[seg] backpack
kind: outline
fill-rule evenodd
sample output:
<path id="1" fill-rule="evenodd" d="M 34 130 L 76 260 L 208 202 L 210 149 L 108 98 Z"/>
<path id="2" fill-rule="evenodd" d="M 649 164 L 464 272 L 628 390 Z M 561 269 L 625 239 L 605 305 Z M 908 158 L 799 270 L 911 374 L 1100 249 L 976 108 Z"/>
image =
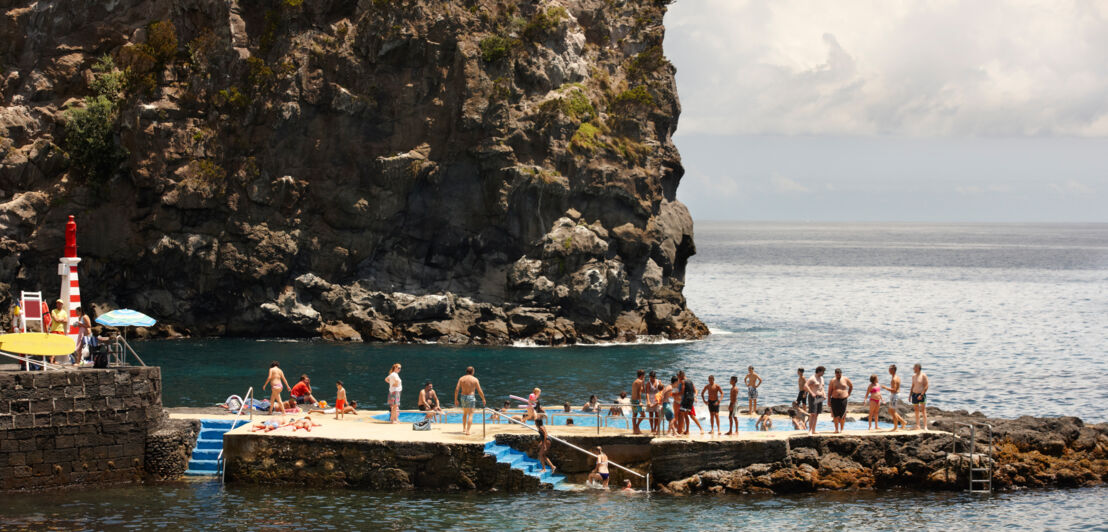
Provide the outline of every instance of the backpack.
<path id="1" fill-rule="evenodd" d="M 431 423 L 429 419 L 425 419 L 423 420 L 412 424 L 412 430 L 417 431 L 427 431 L 431 430 Z"/>

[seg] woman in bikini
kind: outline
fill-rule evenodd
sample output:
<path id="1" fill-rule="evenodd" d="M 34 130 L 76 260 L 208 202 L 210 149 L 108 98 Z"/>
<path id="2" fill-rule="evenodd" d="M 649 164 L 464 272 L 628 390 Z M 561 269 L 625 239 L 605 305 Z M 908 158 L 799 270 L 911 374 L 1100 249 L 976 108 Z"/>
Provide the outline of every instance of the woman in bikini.
<path id="1" fill-rule="evenodd" d="M 869 410 L 869 417 L 867 426 L 867 430 L 878 430 L 878 416 L 882 398 L 881 393 L 881 387 L 878 383 L 878 376 L 875 374 L 870 376 L 870 383 L 865 397 Z"/>
<path id="2" fill-rule="evenodd" d="M 279 361 L 273 361 L 270 367 L 266 382 L 263 386 L 263 391 L 266 386 L 270 386 L 271 390 L 270 407 L 270 414 L 272 414 L 275 407 L 280 409 L 283 416 L 286 411 L 281 395 L 283 388 L 289 386 L 283 372 L 279 367 Z"/>
<path id="3" fill-rule="evenodd" d="M 544 420 L 545 414 L 543 408 L 537 402 L 534 406 L 533 420 L 541 438 L 537 454 L 540 464 L 542 468 L 540 473 L 546 472 L 546 466 L 549 465 L 553 473 L 557 469 L 546 454 L 550 447 L 550 440 L 544 425 Z"/>

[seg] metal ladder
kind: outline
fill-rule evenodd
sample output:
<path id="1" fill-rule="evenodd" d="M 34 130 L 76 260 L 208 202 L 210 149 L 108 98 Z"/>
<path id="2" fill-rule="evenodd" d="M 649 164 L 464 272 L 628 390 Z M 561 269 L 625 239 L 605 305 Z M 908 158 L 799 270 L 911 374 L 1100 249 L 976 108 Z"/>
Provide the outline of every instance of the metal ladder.
<path id="1" fill-rule="evenodd" d="M 968 492 L 973 493 L 992 493 L 993 467 L 994 463 L 993 456 L 994 451 L 993 438 L 993 429 L 990 424 L 980 423 L 959 423 L 955 426 L 968 427 L 970 432 L 968 452 L 958 453 L 958 445 L 959 439 L 956 434 L 953 443 L 953 455 L 964 457 L 968 460 Z M 976 430 L 978 426 L 986 430 L 988 437 L 987 450 L 983 453 L 977 453 Z"/>

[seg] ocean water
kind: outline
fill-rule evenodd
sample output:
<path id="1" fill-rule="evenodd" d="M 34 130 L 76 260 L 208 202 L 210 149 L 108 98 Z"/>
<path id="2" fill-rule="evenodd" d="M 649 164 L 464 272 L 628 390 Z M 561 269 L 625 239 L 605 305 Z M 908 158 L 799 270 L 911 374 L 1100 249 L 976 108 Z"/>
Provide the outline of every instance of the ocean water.
<path id="1" fill-rule="evenodd" d="M 697 223 L 697 254 L 689 264 L 686 291 L 690 306 L 717 333 L 702 341 L 651 345 L 555 348 L 338 345 L 313 342 L 202 339 L 135 343 L 146 362 L 162 366 L 166 406 L 210 405 L 263 383 L 270 360 L 279 360 L 293 382 L 302 371 L 311 374 L 317 396 L 333 400 L 334 380 L 342 378 L 352 398 L 371 408 L 385 408 L 385 373 L 393 362 L 403 363 L 404 407 L 412 408 L 421 382 L 431 379 L 446 403 L 466 365 L 474 365 L 492 405 L 541 386 L 546 405 L 583 404 L 592 393 L 607 401 L 629 388 L 636 368 L 655 369 L 664 377 L 684 368 L 699 386 L 713 373 L 722 382 L 753 364 L 764 380 L 761 403 L 781 404 L 795 397 L 795 368 L 840 367 L 861 389 L 872 372 L 886 382 L 885 366 L 897 363 L 907 383 L 911 365 L 919 361 L 931 378 L 930 403 L 945 409 L 980 410 L 991 416 L 1075 415 L 1096 423 L 1108 419 L 1100 403 L 1108 386 L 1102 370 L 1108 359 L 1108 225 L 729 224 Z M 6 530 L 166 528 L 225 530 L 321 529 L 586 530 L 613 527 L 655 529 L 678 526 L 690 530 L 752 528 L 792 530 L 829 529 L 1106 529 L 1103 510 L 1108 488 L 1021 491 L 987 496 L 897 490 L 784 496 L 670 496 L 590 492 L 517 494 L 431 494 L 222 486 L 214 482 L 180 483 L 0 497 L 0 527 Z"/>
<path id="2" fill-rule="evenodd" d="M 786 404 L 796 396 L 796 368 L 842 368 L 858 389 L 852 399 L 860 401 L 871 373 L 886 384 L 888 364 L 896 364 L 907 386 L 913 363 L 920 363 L 932 381 L 928 403 L 945 409 L 979 410 L 990 416 L 1075 415 L 1096 422 L 1108 420 L 1099 402 L 1108 381 L 1099 370 L 1108 359 L 1108 225 L 991 225 L 698 223 L 695 230 L 698 253 L 689 263 L 685 292 L 690 306 L 716 334 L 697 342 L 555 348 L 346 345 L 305 342 L 241 340 L 154 341 L 135 344 L 147 363 L 162 365 L 166 406 L 205 406 L 263 384 L 270 360 L 278 360 L 293 383 L 302 372 L 310 375 L 318 397 L 334 398 L 334 380 L 343 380 L 350 397 L 371 408 L 385 408 L 387 387 L 383 379 L 394 361 L 404 364 L 402 406 L 413 408 L 420 385 L 430 379 L 444 402 L 451 402 L 454 385 L 466 366 L 474 365 L 490 404 L 498 406 L 511 394 L 522 396 L 540 386 L 546 405 L 581 405 L 594 393 L 606 402 L 629 390 L 637 368 L 654 369 L 664 379 L 683 368 L 699 387 L 712 375 L 726 388 L 729 376 L 742 376 L 750 364 L 764 380 L 759 404 Z"/>

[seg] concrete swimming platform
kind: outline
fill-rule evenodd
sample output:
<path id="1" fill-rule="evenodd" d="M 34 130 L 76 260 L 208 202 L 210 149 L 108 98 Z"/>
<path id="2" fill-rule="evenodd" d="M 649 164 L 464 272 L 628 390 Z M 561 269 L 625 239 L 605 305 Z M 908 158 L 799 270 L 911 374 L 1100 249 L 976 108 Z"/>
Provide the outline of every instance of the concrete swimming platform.
<path id="1" fill-rule="evenodd" d="M 378 489 L 477 490 L 535 490 L 552 486 L 547 478 L 532 473 L 520 464 L 536 456 L 539 437 L 531 428 L 504 423 L 476 423 L 470 436 L 462 435 L 461 424 L 433 424 L 431 431 L 413 431 L 411 423 L 390 424 L 376 417 L 388 414 L 380 411 L 364 411 L 337 421 L 330 415 L 311 416 L 320 425 L 309 432 L 288 427 L 269 432 L 251 432 L 249 425 L 233 429 L 224 435 L 225 478 L 228 483 L 274 484 Z M 643 476 L 612 469 L 610 486 L 618 486 L 628 478 L 637 489 L 645 489 L 644 477 L 649 474 L 652 490 L 689 491 L 690 480 L 711 472 L 735 472 L 762 465 L 765 472 L 752 478 L 790 469 L 792 473 L 761 479 L 761 488 L 748 481 L 750 491 L 800 491 L 820 489 L 866 488 L 895 484 L 900 470 L 888 463 L 887 456 L 943 453 L 955 436 L 945 431 L 881 431 L 849 430 L 840 434 L 777 430 L 766 432 L 744 431 L 737 436 L 694 435 L 690 437 L 635 435 L 625 428 L 548 425 L 549 435 L 590 451 L 600 444 L 611 460 Z M 595 463 L 592 457 L 555 441 L 548 454 L 567 485 L 582 485 Z M 234 418 L 193 413 L 171 413 L 172 418 Z M 884 470 L 883 482 L 863 472 Z M 907 465 L 904 481 L 918 480 Z M 254 421 L 280 417 L 255 414 Z M 789 423 L 786 417 L 777 417 L 775 423 Z"/>

